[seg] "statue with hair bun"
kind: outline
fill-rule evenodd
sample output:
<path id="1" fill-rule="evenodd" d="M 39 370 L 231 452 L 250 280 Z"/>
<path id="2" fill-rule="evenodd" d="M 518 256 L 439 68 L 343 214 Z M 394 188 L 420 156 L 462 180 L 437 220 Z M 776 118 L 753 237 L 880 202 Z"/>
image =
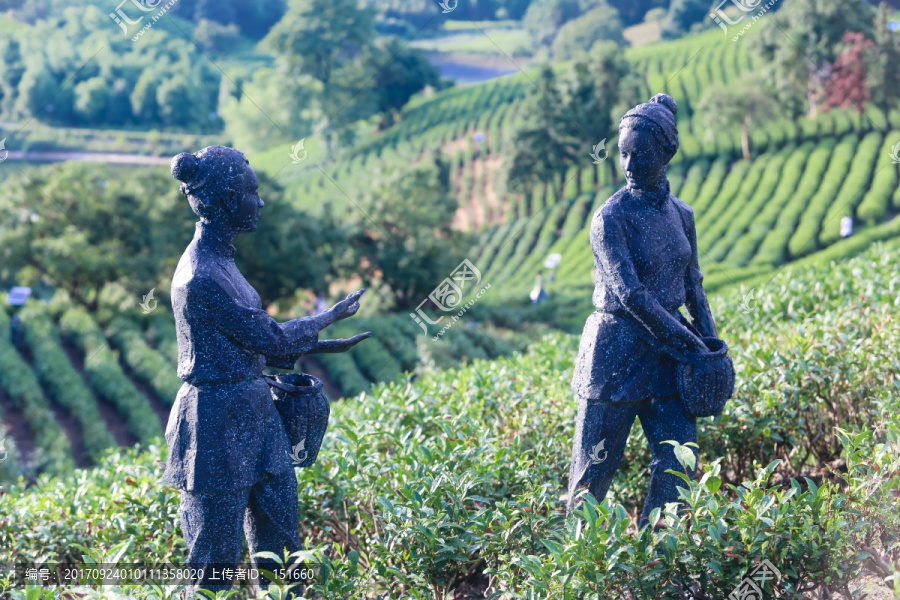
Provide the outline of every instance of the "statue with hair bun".
<path id="1" fill-rule="evenodd" d="M 183 381 L 172 408 L 166 430 L 169 453 L 163 480 L 181 488 L 180 518 L 185 541 L 189 548 L 188 567 L 204 570 L 204 577 L 192 584 L 215 592 L 231 586 L 213 578 L 213 568 L 236 567 L 240 559 L 244 534 L 251 554 L 267 551 L 283 556 L 284 550 L 299 551 L 297 482 L 288 437 L 271 395 L 263 367 L 290 369 L 304 354 L 344 352 L 371 335 L 367 332 L 348 339 L 319 340 L 319 333 L 333 322 L 353 316 L 359 310 L 362 288 L 318 315 L 278 323 L 263 309 L 260 297 L 235 266 L 235 235 L 254 232 L 264 203 L 259 196 L 257 177 L 243 153 L 233 148 L 212 145 L 197 152 L 179 154 L 171 160 L 171 169 L 198 220 L 194 236 L 178 263 L 171 288 L 179 354 L 177 374 Z M 262 568 L 274 570 L 275 562 L 250 559 Z"/>
<path id="2" fill-rule="evenodd" d="M 634 420 L 638 417 L 651 449 L 649 493 L 640 518 L 641 527 L 647 524 L 652 510 L 678 500 L 679 477 L 666 473 L 667 469 L 682 471 L 672 445 L 662 442 L 697 443 L 696 418 L 682 400 L 677 380 L 679 357 L 700 357 L 710 352 L 709 340 L 717 340 L 716 328 L 702 284 L 703 276 L 699 268 L 694 214 L 690 206 L 671 195 L 665 169 L 679 148 L 675 99 L 665 94 L 659 94 L 630 110 L 620 119 L 618 145 L 626 185 L 609 198 L 593 215 L 590 233 L 596 279 L 592 300 L 596 310 L 588 317 L 582 335 L 572 383 L 578 406 L 569 482 L 568 509 L 573 509 L 579 489 L 585 488 L 602 502 L 619 467 Z M 679 310 L 685 305 L 690 321 Z"/>

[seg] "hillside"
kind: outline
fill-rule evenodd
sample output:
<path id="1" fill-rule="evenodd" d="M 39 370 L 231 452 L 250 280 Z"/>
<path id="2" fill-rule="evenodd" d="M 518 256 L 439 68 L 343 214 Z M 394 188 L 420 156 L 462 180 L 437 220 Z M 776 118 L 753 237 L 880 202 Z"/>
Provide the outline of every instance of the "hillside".
<path id="1" fill-rule="evenodd" d="M 681 147 L 670 168 L 672 192 L 694 207 L 700 238 L 701 266 L 714 287 L 771 271 L 780 265 L 825 248 L 839 240 L 840 217 L 854 216 L 860 233 L 867 226 L 885 223 L 900 210 L 897 165 L 891 162 L 891 149 L 900 139 L 900 110 L 886 116 L 875 106 L 867 106 L 863 119 L 843 108 L 821 113 L 816 119 L 770 119 L 751 130 L 753 161 L 740 160 L 740 131 L 711 131 L 695 109 L 702 90 L 713 84 L 733 84 L 761 65 L 750 53 L 746 41 L 737 45 L 714 31 L 626 51 L 634 72 L 641 74 L 641 99 L 661 91 L 671 94 L 679 104 L 678 122 Z M 504 283 L 504 290 L 518 294 L 528 290 L 548 251 L 563 254 L 560 274 L 590 283 L 590 260 L 586 234 L 591 213 L 620 185 L 613 132 L 597 132 L 597 141 L 606 136 L 610 159 L 594 166 L 588 148 L 583 149 L 584 162 L 571 170 L 563 198 L 541 187 L 522 198 L 505 192 L 505 158 L 510 153 L 511 134 L 526 116 L 522 111 L 525 94 L 533 87 L 534 73 L 525 72 L 486 83 L 441 92 L 407 106 L 398 124 L 332 161 L 313 158 L 305 168 L 283 169 L 286 153 L 280 148 L 257 157 L 262 168 L 276 173 L 295 203 L 314 212 L 328 201 L 341 208 L 366 191 L 369 180 L 422 159 L 426 152 L 439 151 L 451 162 L 453 189 L 460 206 L 454 225 L 480 234 L 481 240 L 469 255 L 494 284 Z M 476 131 L 486 134 L 481 148 L 472 140 Z M 559 65 L 555 70 L 565 74 L 568 65 Z M 595 170 L 600 189 L 594 191 Z"/>
<path id="2" fill-rule="evenodd" d="M 648 456 L 639 430 L 632 436 L 610 500 L 600 505 L 587 501 L 577 513 L 586 521 L 576 529 L 562 516 L 574 405 L 568 389 L 578 338 L 557 333 L 536 343 L 528 352 L 424 376 L 417 381 L 378 385 L 367 395 L 334 405 L 329 435 L 316 467 L 300 471 L 301 533 L 309 545 L 304 557 L 322 568 L 313 590 L 317 598 L 373 598 L 380 592 L 417 598 L 445 598 L 446 589 L 457 587 L 481 595 L 486 587 L 522 597 L 617 597 L 639 587 L 646 598 L 659 598 L 694 581 L 710 597 L 726 597 L 758 559 L 767 558 L 780 570 L 783 598 L 809 597 L 825 588 L 840 594 L 891 574 L 869 556 L 896 546 L 900 529 L 895 499 L 900 490 L 900 427 L 897 300 L 900 265 L 897 241 L 875 245 L 858 258 L 819 266 L 789 267 L 760 288 L 750 307 L 738 290 L 715 298 L 712 312 L 722 316 L 721 336 L 730 343 L 739 377 L 735 395 L 722 417 L 700 422 L 701 463 L 707 476 L 691 486 L 683 516 L 664 515 L 668 530 L 637 535 L 630 526 L 641 503 Z M 122 562 L 183 561 L 183 545 L 175 529 L 178 492 L 158 484 L 165 447 L 157 437 L 131 451 L 106 453 L 99 468 L 53 478 L 44 475 L 34 487 L 8 486 L 0 509 L 0 542 L 14 560 L 80 558 L 84 545 L 96 561 L 119 551 Z M 60 320 L 86 339 L 91 328 L 73 312 Z M 107 589 L 139 598 L 162 597 L 146 588 Z"/>
<path id="3" fill-rule="evenodd" d="M 324 355 L 306 360 L 298 367 L 326 378 L 331 396 L 355 396 L 381 381 L 402 381 L 406 372 L 421 374 L 477 359 L 491 359 L 520 349 L 552 328 L 576 334 L 591 310 L 592 262 L 588 233 L 592 213 L 620 186 L 613 131 L 608 136 L 609 159 L 595 166 L 586 147 L 583 162 L 570 169 L 561 199 L 541 185 L 522 196 L 506 192 L 504 178 L 514 130 L 521 123 L 534 74 L 528 71 L 482 84 L 454 88 L 416 99 L 404 109 L 398 123 L 331 158 L 319 138 L 308 139 L 309 160 L 291 166 L 286 147 L 251 156 L 251 163 L 286 187 L 285 197 L 299 209 L 316 214 L 325 203 L 355 211 L 350 203 L 368 192 L 373 181 L 424 159 L 431 151 L 439 151 L 451 164 L 451 191 L 460 203 L 453 226 L 477 235 L 467 256 L 491 288 L 458 325 L 432 343 L 409 314 L 371 314 L 330 328 L 333 337 L 372 329 L 375 337 L 345 355 Z M 900 138 L 900 111 L 887 116 L 868 105 L 863 120 L 843 108 L 820 113 L 817 119 L 769 120 L 752 129 L 752 160 L 741 159 L 740 131 L 710 131 L 696 108 L 702 90 L 712 84 L 731 84 L 760 66 L 745 42 L 734 44 L 713 31 L 670 42 L 651 44 L 625 52 L 644 98 L 663 90 L 677 98 L 681 147 L 668 171 L 673 193 L 694 207 L 705 288 L 711 293 L 752 293 L 788 264 L 818 265 L 859 254 L 872 242 L 900 235 L 898 166 L 891 161 L 891 150 Z M 178 385 L 174 372 L 177 355 L 173 318 L 162 303 L 151 316 L 142 315 L 135 302 L 118 308 L 126 318 L 113 320 L 110 314 L 89 314 L 61 295 L 52 309 L 36 303 L 24 312 L 22 348 L 15 352 L 4 338 L 0 405 L 5 411 L 4 424 L 28 455 L 26 474 L 40 473 L 44 465 L 58 473 L 93 463 L 105 448 L 147 439 L 162 428 Z M 183 137 L 115 132 L 94 136 L 71 130 L 73 148 L 92 139 L 103 148 L 116 140 L 144 149 L 194 143 Z M 549 253 L 563 256 L 551 283 L 544 274 L 550 301 L 533 308 L 527 296 Z M 844 214 L 856 217 L 855 235 L 840 240 L 838 223 Z M 486 134 L 480 149 L 472 138 L 477 131 Z M 39 148 L 43 129 L 29 133 Z M 556 72 L 565 74 L 570 65 L 561 64 Z M 299 305 L 291 312 L 305 314 Z"/>

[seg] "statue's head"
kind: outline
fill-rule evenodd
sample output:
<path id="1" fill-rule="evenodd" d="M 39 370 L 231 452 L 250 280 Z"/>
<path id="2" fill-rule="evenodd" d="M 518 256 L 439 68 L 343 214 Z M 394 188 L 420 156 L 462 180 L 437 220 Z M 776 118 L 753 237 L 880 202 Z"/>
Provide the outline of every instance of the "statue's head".
<path id="1" fill-rule="evenodd" d="M 640 104 L 627 112 L 620 121 L 618 146 L 620 151 L 620 164 L 630 187 L 640 189 L 658 186 L 665 177 L 666 167 L 678 150 L 679 144 L 675 116 L 677 112 L 677 104 L 671 96 L 664 94 L 657 94 L 648 102 Z"/>
<path id="2" fill-rule="evenodd" d="M 236 232 L 255 231 L 260 209 L 264 204 L 258 194 L 258 180 L 245 155 L 237 149 L 221 146 L 210 146 L 195 153 L 181 153 L 173 158 L 170 165 L 173 176 L 182 183 L 180 190 L 187 197 L 192 209 L 203 221 L 223 225 Z"/>

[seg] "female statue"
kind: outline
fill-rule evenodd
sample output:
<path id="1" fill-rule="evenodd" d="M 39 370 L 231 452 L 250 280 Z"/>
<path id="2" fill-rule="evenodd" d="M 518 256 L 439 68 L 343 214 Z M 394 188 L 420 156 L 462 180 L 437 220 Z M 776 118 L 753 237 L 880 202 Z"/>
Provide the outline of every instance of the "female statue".
<path id="1" fill-rule="evenodd" d="M 169 453 L 164 480 L 182 489 L 180 515 L 185 542 L 189 548 L 188 567 L 199 569 L 213 564 L 220 570 L 239 563 L 242 547 L 242 527 L 251 554 L 268 550 L 282 557 L 284 549 L 299 551 L 297 482 L 287 436 L 262 371 L 265 366 L 290 369 L 302 354 L 345 351 L 372 334 L 364 333 L 349 339 L 318 341 L 319 332 L 330 324 L 356 314 L 363 289 L 317 315 L 278 323 L 262 308 L 260 296 L 235 267 L 233 237 L 238 233 L 255 231 L 263 201 L 259 198 L 257 177 L 242 152 L 228 147 L 210 146 L 194 154 L 182 153 L 171 160 L 171 171 L 199 219 L 194 236 L 177 265 L 171 289 L 179 352 L 177 374 L 184 382 L 172 407 L 166 431 Z M 231 584 L 209 579 L 213 568 L 206 568 L 196 586 L 212 590 L 227 589 Z M 263 568 L 271 569 L 273 565 L 253 560 Z"/>
<path id="2" fill-rule="evenodd" d="M 670 194 L 665 169 L 679 147 L 675 118 L 677 105 L 671 96 L 660 94 L 624 114 L 619 126 L 620 163 L 627 183 L 594 214 L 590 237 L 594 257 L 596 281 L 592 301 L 597 310 L 588 317 L 582 334 L 572 385 L 578 400 L 575 437 L 569 483 L 569 508 L 571 512 L 577 489 L 584 486 L 601 502 L 621 461 L 634 418 L 639 418 L 651 450 L 649 493 L 643 508 L 641 526 L 645 525 L 652 509 L 678 500 L 678 478 L 664 471 L 681 469 L 671 445 L 663 441 L 696 442 L 696 420 L 685 411 L 676 386 L 676 362 L 664 349 L 701 355 L 709 350 L 700 337 L 717 338 L 716 329 L 702 284 L 693 211 L 688 205 Z M 693 323 L 689 323 L 678 308 L 685 305 Z"/>

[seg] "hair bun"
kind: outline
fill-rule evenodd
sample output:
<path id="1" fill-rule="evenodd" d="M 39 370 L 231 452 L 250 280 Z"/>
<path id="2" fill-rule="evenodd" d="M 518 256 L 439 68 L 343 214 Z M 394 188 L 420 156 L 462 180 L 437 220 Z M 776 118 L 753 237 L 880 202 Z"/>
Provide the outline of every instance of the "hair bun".
<path id="1" fill-rule="evenodd" d="M 677 104 L 675 100 L 669 94 L 660 93 L 653 96 L 649 101 L 660 104 L 668 109 L 673 115 L 673 116 L 677 114 Z"/>
<path id="2" fill-rule="evenodd" d="M 189 183 L 194 177 L 199 169 L 200 160 L 192 153 L 184 152 L 177 155 L 171 160 L 170 167 L 173 177 L 184 183 Z"/>

